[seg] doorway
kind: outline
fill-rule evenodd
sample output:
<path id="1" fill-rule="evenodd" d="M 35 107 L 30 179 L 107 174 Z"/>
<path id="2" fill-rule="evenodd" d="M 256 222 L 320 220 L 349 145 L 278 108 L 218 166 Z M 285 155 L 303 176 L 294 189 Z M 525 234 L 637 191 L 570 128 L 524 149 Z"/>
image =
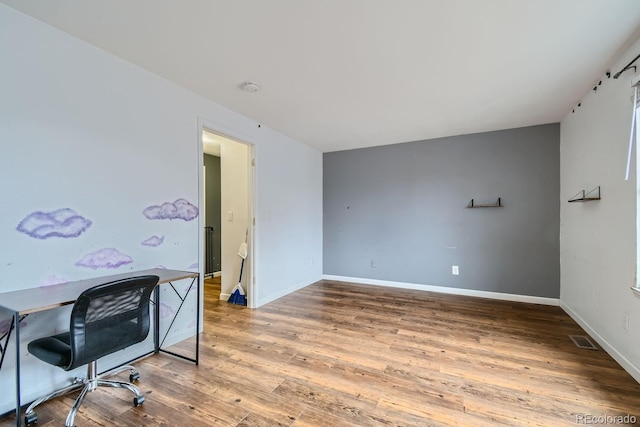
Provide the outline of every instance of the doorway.
<path id="1" fill-rule="evenodd" d="M 252 286 L 253 268 L 253 248 L 253 145 L 216 131 L 214 126 L 200 125 L 202 152 L 201 201 L 202 210 L 200 218 L 202 237 L 200 246 L 201 274 L 204 279 L 202 289 L 210 294 L 204 296 L 203 301 L 226 301 L 239 281 L 247 294 L 247 305 L 252 308 L 253 292 Z M 242 259 L 238 254 L 240 247 L 246 240 L 249 249 L 241 276 Z M 218 295 L 210 295 L 212 291 Z"/>
<path id="2" fill-rule="evenodd" d="M 205 279 L 219 278 L 221 275 L 221 215 L 222 211 L 221 202 L 221 161 L 220 157 L 221 147 L 221 143 L 216 136 L 205 130 L 202 135 L 203 145 L 203 179 L 204 201 L 203 207 L 204 225 L 204 275 Z"/>

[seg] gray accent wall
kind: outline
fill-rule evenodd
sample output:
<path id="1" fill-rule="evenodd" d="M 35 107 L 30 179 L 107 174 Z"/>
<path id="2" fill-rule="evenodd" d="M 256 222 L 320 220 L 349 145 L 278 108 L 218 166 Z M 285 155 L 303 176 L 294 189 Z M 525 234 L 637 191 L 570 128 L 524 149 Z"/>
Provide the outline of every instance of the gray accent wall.
<path id="1" fill-rule="evenodd" d="M 213 272 L 217 272 L 221 271 L 221 181 L 221 162 L 220 157 L 204 154 L 204 164 L 206 168 L 206 182 L 205 186 L 206 190 L 205 199 L 205 216 L 204 227 L 214 227 L 213 264 Z"/>
<path id="2" fill-rule="evenodd" d="M 323 274 L 329 275 L 542 297 L 558 298 L 560 293 L 559 244 L 559 160 L 560 124 L 545 125 L 345 151 L 325 153 L 323 159 Z M 472 198 L 476 204 L 494 204 L 498 198 L 502 199 L 503 208 L 466 208 Z M 459 275 L 452 275 L 452 265 L 459 265 Z"/>

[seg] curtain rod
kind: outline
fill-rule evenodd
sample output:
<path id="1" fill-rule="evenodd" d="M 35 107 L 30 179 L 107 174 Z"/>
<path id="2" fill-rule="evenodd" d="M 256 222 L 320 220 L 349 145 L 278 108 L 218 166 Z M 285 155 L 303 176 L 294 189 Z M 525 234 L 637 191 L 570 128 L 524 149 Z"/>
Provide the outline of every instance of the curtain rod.
<path id="1" fill-rule="evenodd" d="M 613 76 L 614 79 L 618 79 L 622 73 L 626 71 L 632 67 L 633 65 L 633 68 L 637 68 L 632 64 L 635 62 L 640 58 L 640 55 L 638 55 L 628 64 L 621 70 Z"/>

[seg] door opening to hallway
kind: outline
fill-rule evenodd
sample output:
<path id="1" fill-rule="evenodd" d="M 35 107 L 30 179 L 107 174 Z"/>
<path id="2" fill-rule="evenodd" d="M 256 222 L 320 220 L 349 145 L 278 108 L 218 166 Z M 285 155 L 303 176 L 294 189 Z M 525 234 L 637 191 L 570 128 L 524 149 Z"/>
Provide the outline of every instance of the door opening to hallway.
<path id="1" fill-rule="evenodd" d="M 252 226 L 253 172 L 252 168 L 253 146 L 217 133 L 203 126 L 202 131 L 203 157 L 203 172 L 202 176 L 203 208 L 201 221 L 203 227 L 202 250 L 205 302 L 218 299 L 226 301 L 234 288 L 240 281 L 250 306 L 252 269 Z M 242 259 L 238 254 L 240 246 L 244 243 L 246 238 L 249 248 L 241 277 L 240 272 Z"/>

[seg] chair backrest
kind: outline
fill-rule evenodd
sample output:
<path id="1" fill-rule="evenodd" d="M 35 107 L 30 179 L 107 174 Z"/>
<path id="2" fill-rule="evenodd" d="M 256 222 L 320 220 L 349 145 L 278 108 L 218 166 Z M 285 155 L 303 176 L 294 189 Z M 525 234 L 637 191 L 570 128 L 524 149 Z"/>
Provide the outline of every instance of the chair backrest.
<path id="1" fill-rule="evenodd" d="M 70 328 L 70 342 L 72 353 L 72 360 L 67 370 L 84 365 L 106 355 L 117 351 L 144 340 L 149 333 L 150 323 L 149 303 L 152 291 L 159 281 L 159 277 L 150 275 L 130 278 L 98 285 L 83 292 L 76 301 L 72 310 Z"/>

